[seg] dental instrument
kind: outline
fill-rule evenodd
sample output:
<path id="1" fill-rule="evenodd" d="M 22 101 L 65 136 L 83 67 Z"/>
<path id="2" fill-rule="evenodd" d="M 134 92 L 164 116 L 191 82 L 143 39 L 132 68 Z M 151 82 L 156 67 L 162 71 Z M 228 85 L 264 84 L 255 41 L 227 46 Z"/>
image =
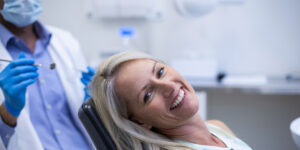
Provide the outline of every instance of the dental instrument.
<path id="1" fill-rule="evenodd" d="M 51 63 L 49 67 L 50 70 L 52 70 L 56 68 L 56 64 L 55 63 Z M 7 62 L 12 62 L 12 60 L 0 59 L 0 61 Z M 33 64 L 34 66 L 41 67 L 45 67 L 41 64 Z"/>

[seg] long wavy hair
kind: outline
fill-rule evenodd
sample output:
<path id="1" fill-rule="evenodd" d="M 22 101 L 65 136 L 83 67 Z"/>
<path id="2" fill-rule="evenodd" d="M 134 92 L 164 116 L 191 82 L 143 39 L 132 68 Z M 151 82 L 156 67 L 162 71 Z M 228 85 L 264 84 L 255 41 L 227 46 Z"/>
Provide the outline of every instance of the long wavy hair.
<path id="1" fill-rule="evenodd" d="M 137 59 L 150 59 L 156 61 L 163 62 L 147 54 L 141 52 L 135 51 L 126 51 L 112 56 L 105 60 L 98 69 L 97 72 L 93 78 L 90 87 L 91 95 L 95 104 L 96 110 L 99 116 L 114 142 L 118 150 L 158 150 L 162 149 L 179 150 L 177 149 L 187 150 L 194 149 L 184 144 L 174 142 L 171 138 L 156 132 L 146 129 L 134 122 L 129 119 L 126 103 L 125 103 L 119 99 L 114 87 L 115 75 L 116 70 L 125 62 Z"/>

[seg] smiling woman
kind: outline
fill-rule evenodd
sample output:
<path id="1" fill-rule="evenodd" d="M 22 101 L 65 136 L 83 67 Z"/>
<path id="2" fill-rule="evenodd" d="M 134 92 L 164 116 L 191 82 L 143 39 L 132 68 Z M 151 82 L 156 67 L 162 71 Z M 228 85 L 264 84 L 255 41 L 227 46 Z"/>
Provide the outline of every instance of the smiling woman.
<path id="1" fill-rule="evenodd" d="M 97 111 L 100 117 L 116 145 L 118 149 L 150 149 L 191 149 L 224 150 L 234 149 L 241 150 L 252 150 L 249 146 L 235 136 L 226 125 L 219 121 L 212 121 L 204 122 L 197 112 L 199 104 L 194 90 L 190 84 L 175 70 L 161 61 L 153 57 L 143 53 L 134 51 L 128 51 L 113 56 L 104 61 L 98 70 L 92 81 L 91 93 L 96 106 Z"/>

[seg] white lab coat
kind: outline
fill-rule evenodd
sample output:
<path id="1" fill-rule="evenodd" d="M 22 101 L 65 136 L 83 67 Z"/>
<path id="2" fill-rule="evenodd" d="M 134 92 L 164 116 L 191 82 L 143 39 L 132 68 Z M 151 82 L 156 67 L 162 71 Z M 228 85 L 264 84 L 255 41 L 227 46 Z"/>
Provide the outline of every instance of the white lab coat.
<path id="1" fill-rule="evenodd" d="M 63 85 L 66 95 L 72 116 L 76 124 L 83 133 L 92 149 L 95 149 L 91 140 L 83 126 L 80 121 L 78 117 L 78 111 L 83 101 L 84 97 L 83 85 L 80 80 L 81 73 L 77 70 L 82 70 L 86 68 L 86 62 L 80 50 L 79 43 L 75 40 L 71 34 L 65 31 L 55 28 L 56 27 L 47 26 L 47 29 L 52 33 L 52 37 L 48 49 L 50 54 L 53 60 L 56 64 L 56 68 Z M 12 136 L 9 142 L 7 149 L 10 150 L 43 150 L 42 144 L 38 137 L 37 133 L 32 124 L 31 120 L 30 120 L 28 103 L 27 102 L 19 117 L 18 116 L 17 125 L 15 128 L 15 132 Z M 7 51 L 0 41 L 0 58 L 5 59 L 11 60 L 12 59 Z M 4 62 L 0 62 L 0 71 L 2 71 L 8 63 Z M 3 92 L 0 89 L 0 104 L 2 104 L 4 100 Z M 0 140 L 0 149 L 2 150 L 4 146 L 2 140 Z"/>

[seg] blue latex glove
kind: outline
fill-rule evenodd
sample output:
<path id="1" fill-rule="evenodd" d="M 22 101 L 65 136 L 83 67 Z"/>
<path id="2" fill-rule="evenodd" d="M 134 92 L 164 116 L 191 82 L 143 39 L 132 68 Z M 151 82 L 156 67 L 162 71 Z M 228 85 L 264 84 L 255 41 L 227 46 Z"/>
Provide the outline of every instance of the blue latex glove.
<path id="1" fill-rule="evenodd" d="M 89 83 L 92 79 L 95 73 L 95 70 L 92 68 L 88 66 L 87 68 L 88 72 L 82 72 L 81 82 L 83 83 L 85 87 L 84 88 L 85 95 L 84 100 L 88 99 L 90 96 L 89 92 L 88 91 L 88 85 Z"/>
<path id="2" fill-rule="evenodd" d="M 37 72 L 38 68 L 37 67 L 33 65 L 35 60 L 26 58 L 26 57 L 23 51 L 21 53 L 17 59 L 13 61 L 9 64 L 7 66 L 0 74 L 0 87 L 2 90 L 4 94 L 5 99 L 4 103 L 6 108 L 9 113 L 16 117 L 18 116 L 25 105 L 25 95 L 27 86 L 35 82 L 36 78 L 38 77 L 38 73 Z"/>

